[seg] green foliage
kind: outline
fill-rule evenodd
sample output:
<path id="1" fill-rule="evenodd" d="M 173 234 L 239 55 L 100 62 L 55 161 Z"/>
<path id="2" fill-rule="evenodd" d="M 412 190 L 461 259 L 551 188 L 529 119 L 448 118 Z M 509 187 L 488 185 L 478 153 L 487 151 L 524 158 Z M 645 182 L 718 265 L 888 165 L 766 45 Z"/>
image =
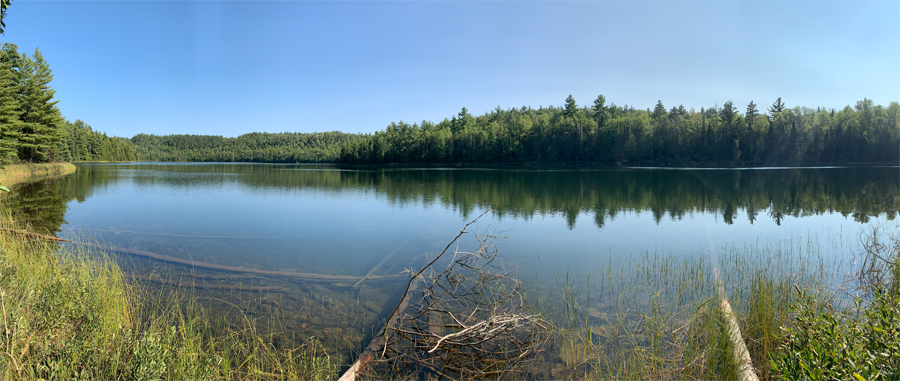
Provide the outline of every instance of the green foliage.
<path id="1" fill-rule="evenodd" d="M 138 156 L 136 148 L 128 139 L 108 136 L 104 133 L 97 132 L 81 120 L 77 120 L 73 123 L 68 121 L 63 124 L 63 130 L 66 138 L 60 143 L 59 156 L 62 161 L 75 162 L 118 161 L 138 161 Z"/>
<path id="2" fill-rule="evenodd" d="M 17 93 L 18 87 L 18 83 L 12 60 L 0 60 L 0 164 L 8 163 L 15 159 L 17 155 L 19 137 L 22 126 L 19 117 L 19 99 Z"/>
<path id="3" fill-rule="evenodd" d="M 55 160 L 58 151 L 58 144 L 62 139 L 63 135 L 61 126 L 63 119 L 57 105 L 58 101 L 53 100 L 55 92 L 49 85 L 53 78 L 50 68 L 37 47 L 32 58 L 23 54 L 23 64 L 21 70 L 24 76 L 21 109 L 21 134 L 19 138 L 19 145 L 20 157 L 24 160 L 31 162 L 42 162 Z"/>
<path id="4" fill-rule="evenodd" d="M 338 162 L 355 164 L 406 163 L 581 163 L 681 166 L 801 165 L 847 163 L 895 163 L 900 152 L 896 143 L 900 136 L 900 104 L 893 102 L 887 107 L 873 105 L 870 99 L 839 111 L 798 107 L 789 110 L 779 98 L 769 109 L 771 115 L 759 115 L 754 102 L 747 106 L 747 114 L 742 115 L 730 100 L 720 107 L 688 111 L 682 106 L 667 111 L 660 100 L 653 110 L 636 110 L 628 106 L 606 105 L 606 97 L 598 96 L 592 108 L 579 109 L 570 96 L 563 107 L 496 109 L 474 118 L 465 109 L 453 118 L 436 123 L 426 121 L 410 124 L 404 122 L 392 123 L 384 130 L 342 144 Z"/>
<path id="5" fill-rule="evenodd" d="M 771 356 L 770 365 L 779 378 L 786 380 L 806 379 L 812 380 L 851 379 L 861 380 L 900 379 L 900 283 L 900 239 L 893 237 L 889 246 L 879 240 L 879 229 L 875 228 L 864 240 L 865 256 L 856 278 L 859 283 L 851 305 L 845 308 L 803 292 L 797 286 L 798 300 L 791 308 L 796 315 L 793 327 L 785 329 L 785 337 L 781 344 Z M 858 109 L 867 107 L 864 101 L 857 104 Z"/>
<path id="6" fill-rule="evenodd" d="M 0 35 L 4 35 L 6 24 L 5 26 L 5 21 L 6 13 L 12 1 L 13 0 L 0 0 Z"/>
<path id="7" fill-rule="evenodd" d="M 874 293 L 874 299 L 863 308 L 860 315 L 836 309 L 830 304 L 824 303 L 811 295 L 800 293 L 799 301 L 791 306 L 796 315 L 794 327 L 785 329 L 786 340 L 771 357 L 770 364 L 774 373 L 783 380 L 834 380 L 838 379 L 891 380 L 900 378 L 900 328 L 897 324 L 900 319 L 900 297 L 881 288 Z M 856 302 L 859 306 L 865 302 L 857 298 Z"/>
<path id="8" fill-rule="evenodd" d="M 340 145 L 361 139 L 359 135 L 336 132 L 319 133 L 251 133 L 232 138 L 218 136 L 190 135 L 155 135 L 139 134 L 131 139 L 140 160 L 151 161 L 223 162 L 259 162 L 282 163 L 311 162 L 334 162 L 340 153 Z"/>
<path id="9" fill-rule="evenodd" d="M 68 247 L 60 249 L 53 243 L 37 241 L 5 232 L 0 234 L 0 349 L 0 379 L 7 380 L 201 380 L 218 379 L 239 380 L 324 379 L 334 377 L 339 363 L 327 353 L 319 342 L 313 339 L 293 348 L 277 348 L 254 330 L 243 326 L 247 321 L 230 324 L 216 324 L 216 318 L 183 293 L 155 294 L 129 281 L 113 260 L 101 253 Z"/>
<path id="10" fill-rule="evenodd" d="M 54 99 L 55 91 L 49 86 L 53 76 L 48 64 L 37 48 L 33 57 L 19 53 L 16 45 L 6 42 L 0 51 L 0 132 L 0 165 L 19 161 L 32 162 L 65 161 L 85 162 L 94 161 L 133 161 L 138 159 L 136 151 L 129 140 L 113 137 L 93 131 L 90 126 L 79 120 L 73 123 L 63 119 Z"/>

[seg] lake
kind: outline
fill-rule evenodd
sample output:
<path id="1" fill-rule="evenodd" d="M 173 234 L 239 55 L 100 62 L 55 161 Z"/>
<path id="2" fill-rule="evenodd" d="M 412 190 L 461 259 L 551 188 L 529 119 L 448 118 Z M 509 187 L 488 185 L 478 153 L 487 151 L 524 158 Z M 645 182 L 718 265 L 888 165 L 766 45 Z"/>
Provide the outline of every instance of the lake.
<path id="1" fill-rule="evenodd" d="M 18 221 L 28 222 L 33 230 L 81 241 L 92 241 L 122 249 L 116 256 L 128 273 L 150 284 L 192 283 L 211 300 L 227 301 L 222 306 L 240 306 L 239 311 L 264 328 L 286 332 L 279 340 L 303 340 L 314 335 L 346 356 L 365 345 L 406 286 L 401 271 L 419 266 L 442 250 L 465 224 L 486 210 L 493 210 L 474 225 L 474 232 L 495 231 L 507 237 L 497 241 L 504 264 L 528 284 L 552 295 L 561 277 L 581 278 L 610 271 L 646 254 L 708 257 L 710 252 L 780 243 L 821 247 L 821 254 L 838 262 L 851 260 L 860 234 L 876 226 L 893 226 L 900 204 L 900 170 L 896 167 L 776 168 L 740 169 L 569 168 L 424 168 L 347 169 L 332 165 L 286 165 L 211 163 L 129 163 L 125 164 L 81 164 L 73 175 L 15 187 L 2 202 Z M 179 260 L 247 270 L 221 271 L 213 267 L 181 266 Z M 374 277 L 353 288 L 355 280 L 371 272 Z M 165 262 L 141 252 L 174 259 Z M 322 280 L 293 274 L 324 275 Z M 464 236 L 463 246 L 473 242 Z"/>

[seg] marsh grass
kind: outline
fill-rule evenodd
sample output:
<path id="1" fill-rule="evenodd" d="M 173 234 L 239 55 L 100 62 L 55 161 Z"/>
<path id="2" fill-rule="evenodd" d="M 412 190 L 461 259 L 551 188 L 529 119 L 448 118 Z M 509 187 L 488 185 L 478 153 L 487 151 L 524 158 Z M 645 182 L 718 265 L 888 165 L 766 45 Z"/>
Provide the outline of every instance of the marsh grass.
<path id="1" fill-rule="evenodd" d="M 7 186 L 30 182 L 37 179 L 64 175 L 74 173 L 76 168 L 73 164 L 67 163 L 25 163 L 21 164 L 8 164 L 0 168 L 0 184 Z"/>
<path id="2" fill-rule="evenodd" d="M 795 300 L 794 287 L 820 291 L 818 295 L 828 295 L 840 273 L 840 263 L 829 258 L 814 240 L 797 238 L 738 248 L 725 248 L 716 254 L 715 267 L 708 252 L 683 256 L 647 252 L 618 264 L 610 263 L 592 275 L 567 274 L 558 277 L 555 285 L 559 298 L 535 298 L 533 304 L 549 315 L 560 330 L 548 349 L 548 362 L 552 378 L 587 379 L 737 379 L 737 366 L 724 317 L 720 309 L 713 267 L 719 269 L 727 298 L 733 307 L 757 374 L 763 379 L 771 379 L 769 357 L 783 340 L 783 328 L 793 325 L 791 305 Z"/>
<path id="3" fill-rule="evenodd" d="M 77 246 L 61 246 L 4 232 L 0 237 L 0 354 L 0 377 L 5 380 L 46 379 L 144 380 L 161 379 L 331 379 L 336 373 L 341 359 L 333 357 L 315 338 L 295 346 L 273 345 L 271 331 L 263 335 L 250 318 L 237 313 L 227 316 L 213 314 L 191 295 L 190 289 L 174 288 L 151 289 L 140 283 L 130 283 L 116 263 L 103 253 Z"/>

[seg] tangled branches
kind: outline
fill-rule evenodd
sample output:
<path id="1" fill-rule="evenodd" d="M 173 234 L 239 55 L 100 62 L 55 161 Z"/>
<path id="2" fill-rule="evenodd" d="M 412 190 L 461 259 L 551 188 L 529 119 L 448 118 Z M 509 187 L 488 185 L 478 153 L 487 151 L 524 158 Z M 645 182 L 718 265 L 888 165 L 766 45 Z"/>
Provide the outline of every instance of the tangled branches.
<path id="1" fill-rule="evenodd" d="M 475 234 L 475 249 L 470 251 L 460 249 L 459 238 L 468 232 L 469 223 L 446 248 L 423 269 L 411 277 L 407 294 L 386 325 L 380 363 L 385 364 L 396 374 L 419 376 L 429 372 L 442 378 L 504 378 L 527 370 L 529 361 L 535 360 L 541 345 L 547 338 L 553 326 L 539 315 L 529 313 L 520 281 L 506 269 L 498 258 L 498 250 L 493 241 L 501 237 L 491 233 Z M 447 259 L 442 258 L 452 246 L 454 249 Z"/>

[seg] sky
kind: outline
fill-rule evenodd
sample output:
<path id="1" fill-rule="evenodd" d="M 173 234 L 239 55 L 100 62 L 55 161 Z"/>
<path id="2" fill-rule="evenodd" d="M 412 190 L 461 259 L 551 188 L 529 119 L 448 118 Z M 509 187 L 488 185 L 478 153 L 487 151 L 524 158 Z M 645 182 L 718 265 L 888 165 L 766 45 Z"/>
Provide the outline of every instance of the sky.
<path id="1" fill-rule="evenodd" d="M 31 55 L 38 46 L 54 73 L 52 85 L 64 117 L 72 121 L 79 119 L 108 134 L 129 137 L 139 133 L 237 136 L 249 132 L 312 132 L 317 131 L 374 132 L 394 121 L 416 122 L 448 119 L 465 107 L 478 116 L 495 108 L 559 106 L 570 93 L 580 105 L 590 105 L 600 93 L 613 103 L 646 110 L 661 100 L 667 108 L 678 105 L 698 109 L 733 101 L 742 111 L 752 99 L 763 110 L 780 96 L 787 106 L 842 108 L 866 97 L 883 106 L 900 99 L 900 2 L 825 2 L 707 1 L 465 2 L 415 1 L 366 2 L 258 1 L 50 1 L 14 0 L 7 14 L 5 42 L 12 42 Z"/>

